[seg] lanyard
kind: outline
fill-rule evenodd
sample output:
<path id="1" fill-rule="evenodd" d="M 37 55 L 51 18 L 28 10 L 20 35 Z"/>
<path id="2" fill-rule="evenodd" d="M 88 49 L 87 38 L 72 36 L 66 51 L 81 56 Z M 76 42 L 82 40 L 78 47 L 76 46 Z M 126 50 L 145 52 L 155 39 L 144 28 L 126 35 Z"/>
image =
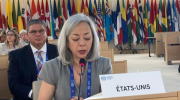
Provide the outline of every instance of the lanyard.
<path id="1" fill-rule="evenodd" d="M 39 72 L 39 71 L 37 67 L 36 60 L 35 62 L 36 70 L 37 76 L 38 78 Z M 48 54 L 46 52 L 46 61 L 50 60 L 48 58 Z"/>
<path id="2" fill-rule="evenodd" d="M 14 44 L 14 48 L 15 50 L 15 46 Z"/>
<path id="3" fill-rule="evenodd" d="M 91 95 L 91 62 L 88 62 L 88 69 L 87 74 L 88 72 L 87 77 L 87 97 L 90 97 Z M 70 79 L 71 83 L 70 86 L 71 84 L 71 98 L 74 98 L 75 96 L 75 92 L 74 85 L 75 87 L 74 80 L 73 68 L 74 67 L 70 66 L 70 77 L 71 81 Z"/>

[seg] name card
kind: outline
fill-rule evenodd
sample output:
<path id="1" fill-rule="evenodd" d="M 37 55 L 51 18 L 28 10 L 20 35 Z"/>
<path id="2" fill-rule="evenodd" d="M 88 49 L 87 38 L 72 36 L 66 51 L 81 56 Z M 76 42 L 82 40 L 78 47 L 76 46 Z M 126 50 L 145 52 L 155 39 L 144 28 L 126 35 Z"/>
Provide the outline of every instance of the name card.
<path id="1" fill-rule="evenodd" d="M 53 40 L 53 37 L 52 36 L 48 36 L 48 40 Z"/>
<path id="2" fill-rule="evenodd" d="M 164 85 L 162 79 L 160 71 L 156 71 L 152 72 L 146 72 L 132 73 L 120 74 L 116 74 L 100 75 L 100 80 L 102 92 L 102 94 L 104 98 L 115 97 L 129 96 L 140 95 L 150 94 L 165 93 Z"/>

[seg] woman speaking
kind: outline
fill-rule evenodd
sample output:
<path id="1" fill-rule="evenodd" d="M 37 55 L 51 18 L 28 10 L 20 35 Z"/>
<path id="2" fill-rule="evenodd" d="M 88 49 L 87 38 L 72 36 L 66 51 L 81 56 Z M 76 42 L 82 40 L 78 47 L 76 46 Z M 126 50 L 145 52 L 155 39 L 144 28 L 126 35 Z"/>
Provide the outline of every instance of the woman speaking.
<path id="1" fill-rule="evenodd" d="M 110 59 L 104 57 L 100 57 L 99 54 L 99 41 L 95 27 L 93 23 L 90 19 L 90 18 L 85 15 L 81 14 L 77 14 L 67 19 L 62 29 L 60 36 L 58 40 L 58 47 L 59 57 L 56 58 L 52 60 L 45 62 L 39 76 L 40 79 L 42 79 L 42 84 L 40 90 L 39 96 L 38 100 L 52 100 L 53 97 L 56 100 L 77 100 L 78 98 L 80 81 L 81 73 L 81 66 L 79 63 L 80 59 L 83 58 L 85 59 L 85 64 L 82 69 L 82 76 L 80 92 L 81 100 L 101 92 L 100 84 L 99 75 L 107 74 L 111 74 L 112 72 L 112 68 Z"/>

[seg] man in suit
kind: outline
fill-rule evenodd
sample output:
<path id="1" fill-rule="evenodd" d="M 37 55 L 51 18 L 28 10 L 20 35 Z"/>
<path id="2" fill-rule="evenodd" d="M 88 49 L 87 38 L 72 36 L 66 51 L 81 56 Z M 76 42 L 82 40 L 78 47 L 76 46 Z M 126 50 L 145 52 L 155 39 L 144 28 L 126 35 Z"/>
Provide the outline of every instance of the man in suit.
<path id="1" fill-rule="evenodd" d="M 9 59 L 8 78 L 8 82 L 9 88 L 13 96 L 13 100 L 32 100 L 33 93 L 32 92 L 32 82 L 38 80 L 38 75 L 42 67 L 43 63 L 54 58 L 58 56 L 57 48 L 55 45 L 47 44 L 46 43 L 46 37 L 47 39 L 46 31 L 46 27 L 45 23 L 41 20 L 37 19 L 32 19 L 34 20 L 29 21 L 27 25 L 27 34 L 30 44 L 20 49 L 15 50 L 9 53 Z"/>

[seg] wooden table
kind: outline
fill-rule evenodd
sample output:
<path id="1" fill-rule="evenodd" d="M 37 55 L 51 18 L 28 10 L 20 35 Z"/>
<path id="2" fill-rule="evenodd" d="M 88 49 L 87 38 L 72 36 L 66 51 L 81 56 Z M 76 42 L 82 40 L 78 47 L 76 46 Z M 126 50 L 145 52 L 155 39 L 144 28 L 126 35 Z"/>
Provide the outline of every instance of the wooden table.
<path id="1" fill-rule="evenodd" d="M 145 37 L 149 40 L 153 40 L 152 41 L 154 40 L 155 42 L 156 38 L 157 37 Z M 149 53 L 149 57 L 151 57 L 150 52 L 150 44 L 148 40 L 148 45 Z M 154 52 L 155 54 L 155 50 L 154 48 Z"/>

